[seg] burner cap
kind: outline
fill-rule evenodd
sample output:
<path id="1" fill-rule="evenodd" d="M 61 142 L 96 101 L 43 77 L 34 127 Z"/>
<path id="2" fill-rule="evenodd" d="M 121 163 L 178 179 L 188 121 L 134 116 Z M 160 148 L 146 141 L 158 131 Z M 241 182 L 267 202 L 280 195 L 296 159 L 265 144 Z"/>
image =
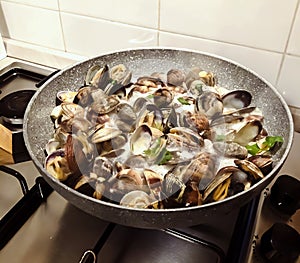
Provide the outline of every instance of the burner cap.
<path id="1" fill-rule="evenodd" d="M 28 104 L 35 92 L 34 90 L 21 90 L 9 94 L 4 97 L 0 100 L 0 113 L 3 117 L 3 120 L 11 124 L 22 124 L 25 111 Z"/>

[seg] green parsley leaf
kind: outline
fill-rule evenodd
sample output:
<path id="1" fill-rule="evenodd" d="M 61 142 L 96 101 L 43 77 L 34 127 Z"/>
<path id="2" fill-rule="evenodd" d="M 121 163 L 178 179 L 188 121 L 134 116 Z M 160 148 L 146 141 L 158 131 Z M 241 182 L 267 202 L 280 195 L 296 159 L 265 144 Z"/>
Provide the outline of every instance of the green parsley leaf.
<path id="1" fill-rule="evenodd" d="M 197 83 L 195 87 L 196 89 L 197 91 L 198 89 L 199 93 L 202 93 L 203 91 L 203 84 L 199 83 L 198 84 Z"/>
<path id="2" fill-rule="evenodd" d="M 269 147 L 267 148 L 270 149 L 275 146 L 276 143 L 283 143 L 283 137 L 279 136 L 267 136 L 265 142 L 263 144 Z"/>
<path id="3" fill-rule="evenodd" d="M 144 150 L 144 154 L 148 156 L 149 157 L 151 157 L 156 156 L 158 151 L 160 147 L 161 142 L 161 138 L 158 138 L 153 145 L 154 145 L 153 147 L 146 150 Z"/>
<path id="4" fill-rule="evenodd" d="M 187 100 L 182 97 L 180 97 L 177 99 L 181 104 L 186 105 L 190 105 L 190 104 Z"/>
<path id="5" fill-rule="evenodd" d="M 172 159 L 172 155 L 171 152 L 170 152 L 167 150 L 166 149 L 162 159 L 161 160 L 161 161 L 157 164 L 162 165 L 166 163 L 170 160 Z"/>
<path id="6" fill-rule="evenodd" d="M 259 147 L 256 143 L 254 144 L 253 144 L 245 146 L 248 151 L 248 153 L 252 154 L 250 155 L 255 155 L 260 152 L 261 149 Z"/>
<path id="7" fill-rule="evenodd" d="M 154 98 L 154 95 L 153 94 L 150 94 L 146 97 L 150 99 Z"/>
<path id="8" fill-rule="evenodd" d="M 258 144 L 250 144 L 246 146 L 246 147 L 248 151 L 251 155 L 255 155 L 260 153 L 262 152 L 273 151 L 274 153 L 279 149 L 283 142 L 283 137 L 279 136 L 267 136 L 263 142 L 262 143 L 260 148 Z"/>
<path id="9" fill-rule="evenodd" d="M 283 143 L 283 137 L 279 136 L 267 136 L 265 142 L 263 142 L 263 149 L 270 152 L 271 154 L 275 154 L 278 149 L 280 148 Z"/>

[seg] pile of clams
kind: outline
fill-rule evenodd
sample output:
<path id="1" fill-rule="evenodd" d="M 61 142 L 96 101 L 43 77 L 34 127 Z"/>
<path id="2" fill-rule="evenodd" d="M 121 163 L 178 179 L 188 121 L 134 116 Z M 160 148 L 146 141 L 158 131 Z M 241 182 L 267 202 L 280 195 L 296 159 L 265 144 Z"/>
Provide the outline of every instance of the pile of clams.
<path id="1" fill-rule="evenodd" d="M 51 175 L 80 192 L 98 199 L 135 208 L 163 209 L 201 205 L 206 203 L 219 201 L 248 189 L 269 173 L 273 165 L 272 156 L 283 142 L 281 136 L 270 136 L 263 125 L 264 119 L 262 112 L 252 104 L 252 96 L 248 91 L 240 89 L 230 90 L 218 86 L 216 78 L 213 73 L 196 68 L 186 71 L 179 69 L 171 69 L 166 73 L 155 72 L 150 76 L 143 76 L 133 79 L 132 74 L 126 65 L 120 64 L 112 67 L 95 65 L 88 70 L 83 86 L 78 88 L 78 92 L 68 91 L 59 91 L 56 97 L 57 105 L 50 114 L 54 125 L 54 134 L 45 147 L 46 154 L 45 167 Z"/>

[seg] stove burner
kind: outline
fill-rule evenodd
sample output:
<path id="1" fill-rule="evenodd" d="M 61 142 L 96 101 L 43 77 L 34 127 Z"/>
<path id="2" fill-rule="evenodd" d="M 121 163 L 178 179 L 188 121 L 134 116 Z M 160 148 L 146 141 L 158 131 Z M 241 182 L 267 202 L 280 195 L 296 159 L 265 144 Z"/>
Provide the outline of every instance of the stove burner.
<path id="1" fill-rule="evenodd" d="M 13 124 L 22 124 L 25 111 L 28 104 L 35 92 L 34 90 L 21 90 L 9 94 L 0 100 L 0 112 L 3 117 L 3 120 L 8 123 Z"/>

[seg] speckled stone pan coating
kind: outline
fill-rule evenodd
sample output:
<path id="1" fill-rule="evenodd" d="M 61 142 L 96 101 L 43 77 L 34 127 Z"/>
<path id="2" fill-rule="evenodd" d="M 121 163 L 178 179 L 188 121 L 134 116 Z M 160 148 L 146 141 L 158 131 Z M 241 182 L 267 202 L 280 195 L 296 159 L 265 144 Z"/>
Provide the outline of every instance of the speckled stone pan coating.
<path id="1" fill-rule="evenodd" d="M 24 137 L 27 148 L 35 165 L 48 183 L 67 200 L 84 211 L 102 219 L 124 225 L 143 228 L 157 228 L 189 226 L 207 222 L 212 218 L 230 212 L 233 208 L 240 207 L 257 195 L 268 185 L 278 172 L 286 159 L 292 143 L 293 135 L 293 125 L 292 118 L 286 103 L 277 91 L 269 83 L 252 71 L 232 61 L 210 54 L 182 49 L 156 48 L 125 50 L 99 56 L 76 64 L 62 70 L 46 82 L 35 95 L 30 102 L 25 114 Z M 272 172 L 250 189 L 222 201 L 195 207 L 159 210 L 139 209 L 127 208 L 92 198 L 82 194 L 68 187 L 48 174 L 43 166 L 45 157 L 44 150 L 46 144 L 53 134 L 53 125 L 50 119 L 50 114 L 55 104 L 56 93 L 61 90 L 77 90 L 84 82 L 84 78 L 88 69 L 95 64 L 107 64 L 111 67 L 120 63 L 126 64 L 133 73 L 133 78 L 157 72 L 166 72 L 170 69 L 175 68 L 183 70 L 187 70 L 194 66 L 198 66 L 204 70 L 213 72 L 218 80 L 218 85 L 231 89 L 241 88 L 250 91 L 253 96 L 253 104 L 261 109 L 265 117 L 264 125 L 270 134 L 283 136 L 284 140 L 283 146 L 275 156 L 276 164 Z"/>

